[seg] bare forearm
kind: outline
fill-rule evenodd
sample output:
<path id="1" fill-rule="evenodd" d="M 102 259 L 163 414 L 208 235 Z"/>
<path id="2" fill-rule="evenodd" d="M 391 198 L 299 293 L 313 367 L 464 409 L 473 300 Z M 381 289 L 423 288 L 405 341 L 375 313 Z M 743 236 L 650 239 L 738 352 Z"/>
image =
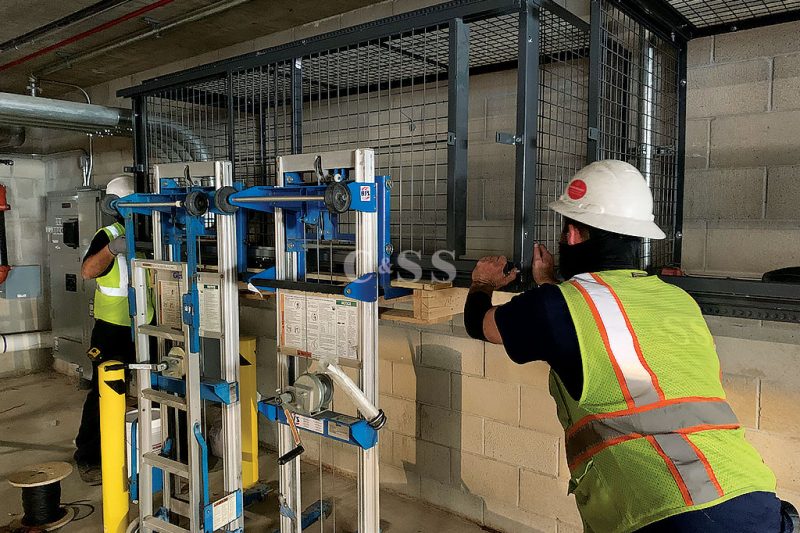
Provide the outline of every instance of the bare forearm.
<path id="1" fill-rule="evenodd" d="M 102 275 L 115 258 L 115 257 L 106 245 L 100 251 L 95 254 L 85 258 L 82 264 L 81 273 L 83 279 L 94 279 Z"/>

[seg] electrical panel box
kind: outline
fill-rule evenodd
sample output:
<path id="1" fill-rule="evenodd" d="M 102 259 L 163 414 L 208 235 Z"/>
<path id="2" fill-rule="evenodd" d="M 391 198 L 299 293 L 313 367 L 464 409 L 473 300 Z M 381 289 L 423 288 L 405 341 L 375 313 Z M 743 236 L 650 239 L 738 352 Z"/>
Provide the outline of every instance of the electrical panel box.
<path id="1" fill-rule="evenodd" d="M 41 269 L 39 265 L 14 265 L 10 271 L 6 280 L 0 287 L 0 298 L 10 299 L 37 298 L 41 296 Z"/>
<path id="2" fill-rule="evenodd" d="M 98 229 L 112 222 L 104 219 L 99 207 L 103 194 L 102 190 L 90 188 L 80 188 L 66 191 L 50 192 L 47 199 L 47 242 L 49 261 L 51 300 L 51 315 L 55 357 L 77 365 L 82 370 L 84 378 L 91 379 L 92 365 L 86 354 L 90 347 L 91 333 L 94 324 L 93 313 L 93 303 L 95 284 L 94 280 L 82 280 L 81 267 L 83 257 Z"/>

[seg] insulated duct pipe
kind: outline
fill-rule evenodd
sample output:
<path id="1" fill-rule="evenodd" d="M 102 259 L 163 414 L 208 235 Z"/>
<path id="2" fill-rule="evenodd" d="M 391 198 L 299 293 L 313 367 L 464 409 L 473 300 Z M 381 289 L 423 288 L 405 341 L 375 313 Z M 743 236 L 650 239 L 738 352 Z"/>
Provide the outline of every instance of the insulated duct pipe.
<path id="1" fill-rule="evenodd" d="M 53 348 L 53 340 L 52 331 L 35 331 L 31 332 L 8 334 L 0 334 L 0 354 L 10 353 L 19 351 L 35 349 L 49 348 Z"/>
<path id="2" fill-rule="evenodd" d="M 11 125 L 62 129 L 94 134 L 130 133 L 132 129 L 131 111 L 125 109 L 53 99 L 0 92 L 0 123 Z"/>
<path id="3" fill-rule="evenodd" d="M 322 372 L 331 377 L 336 384 L 341 387 L 343 391 L 354 403 L 357 408 L 365 418 L 370 426 L 376 429 L 380 429 L 386 423 L 386 417 L 383 411 L 375 406 L 353 380 L 336 364 L 327 360 L 321 360 L 317 362 Z"/>
<path id="4" fill-rule="evenodd" d="M 6 193 L 6 187 L 0 184 L 0 284 L 5 282 L 11 268 L 8 261 L 7 241 L 6 237 L 5 218 L 5 211 L 10 210 L 10 205 L 7 204 Z"/>

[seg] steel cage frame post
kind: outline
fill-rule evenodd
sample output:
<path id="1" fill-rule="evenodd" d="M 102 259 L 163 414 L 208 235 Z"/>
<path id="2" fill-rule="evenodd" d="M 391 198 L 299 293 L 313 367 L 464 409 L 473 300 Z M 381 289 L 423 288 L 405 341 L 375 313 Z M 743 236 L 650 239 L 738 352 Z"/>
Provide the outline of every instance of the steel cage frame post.
<path id="1" fill-rule="evenodd" d="M 587 164 L 599 160 L 600 140 L 600 110 L 601 82 L 603 74 L 603 65 L 602 61 L 603 41 L 602 13 L 601 0 L 591 0 L 590 5 L 589 69 L 588 94 L 587 125 Z"/>
<path id="2" fill-rule="evenodd" d="M 679 41 L 678 66 L 678 115 L 677 119 L 678 131 L 678 143 L 676 155 L 676 186 L 675 209 L 675 219 L 674 224 L 675 230 L 673 248 L 673 260 L 676 265 L 681 265 L 682 255 L 683 204 L 684 200 L 685 168 L 686 126 L 687 100 L 687 53 L 688 43 L 684 40 Z"/>
<path id="3" fill-rule="evenodd" d="M 517 137 L 521 140 L 516 146 L 515 222 L 514 229 L 514 261 L 521 270 L 520 282 L 524 288 L 532 281 L 531 267 L 535 225 L 535 212 L 537 169 L 537 145 L 539 106 L 539 7 L 531 0 L 525 0 L 519 14 L 518 39 L 517 133 Z"/>
<path id="4" fill-rule="evenodd" d="M 447 245 L 457 258 L 466 253 L 467 223 L 468 130 L 469 110 L 469 50 L 470 34 L 469 25 L 465 24 L 462 18 L 455 18 L 449 24 L 448 122 L 448 128 L 447 225 Z"/>

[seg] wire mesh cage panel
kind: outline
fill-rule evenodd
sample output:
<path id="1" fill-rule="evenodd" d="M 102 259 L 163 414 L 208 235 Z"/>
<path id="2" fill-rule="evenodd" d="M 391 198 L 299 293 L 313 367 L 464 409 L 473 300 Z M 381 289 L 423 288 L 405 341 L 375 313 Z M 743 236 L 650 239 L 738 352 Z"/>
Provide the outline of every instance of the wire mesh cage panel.
<path id="1" fill-rule="evenodd" d="M 671 43 L 652 32 L 609 2 L 603 2 L 601 13 L 601 65 L 600 74 L 598 159 L 619 159 L 631 163 L 641 171 L 653 191 L 655 220 L 668 236 L 663 240 L 645 240 L 642 247 L 641 258 L 643 268 L 661 267 L 672 262 L 678 221 L 678 199 L 679 101 L 679 50 Z"/>
<path id="2" fill-rule="evenodd" d="M 397 250 L 414 250 L 429 254 L 446 245 L 448 75 L 448 27 L 438 25 L 308 55 L 302 58 L 303 100 L 302 144 L 304 152 L 336 150 L 368 146 L 376 151 L 376 173 L 391 176 L 393 184 L 391 224 L 393 244 Z M 349 226 L 351 217 L 344 217 L 345 224 Z"/>
<path id="3" fill-rule="evenodd" d="M 548 204 L 558 198 L 573 175 L 586 164 L 588 115 L 589 51 L 589 34 L 588 27 L 579 26 L 544 8 L 540 11 L 539 98 L 539 116 L 537 138 L 537 184 L 535 240 L 544 244 L 556 254 L 562 229 L 562 217 L 548 208 Z"/>
<path id="4" fill-rule="evenodd" d="M 723 24 L 730 24 L 751 19 L 788 13 L 794 11 L 800 10 L 800 0 L 669 0 L 670 4 L 696 27 L 701 28 Z"/>

